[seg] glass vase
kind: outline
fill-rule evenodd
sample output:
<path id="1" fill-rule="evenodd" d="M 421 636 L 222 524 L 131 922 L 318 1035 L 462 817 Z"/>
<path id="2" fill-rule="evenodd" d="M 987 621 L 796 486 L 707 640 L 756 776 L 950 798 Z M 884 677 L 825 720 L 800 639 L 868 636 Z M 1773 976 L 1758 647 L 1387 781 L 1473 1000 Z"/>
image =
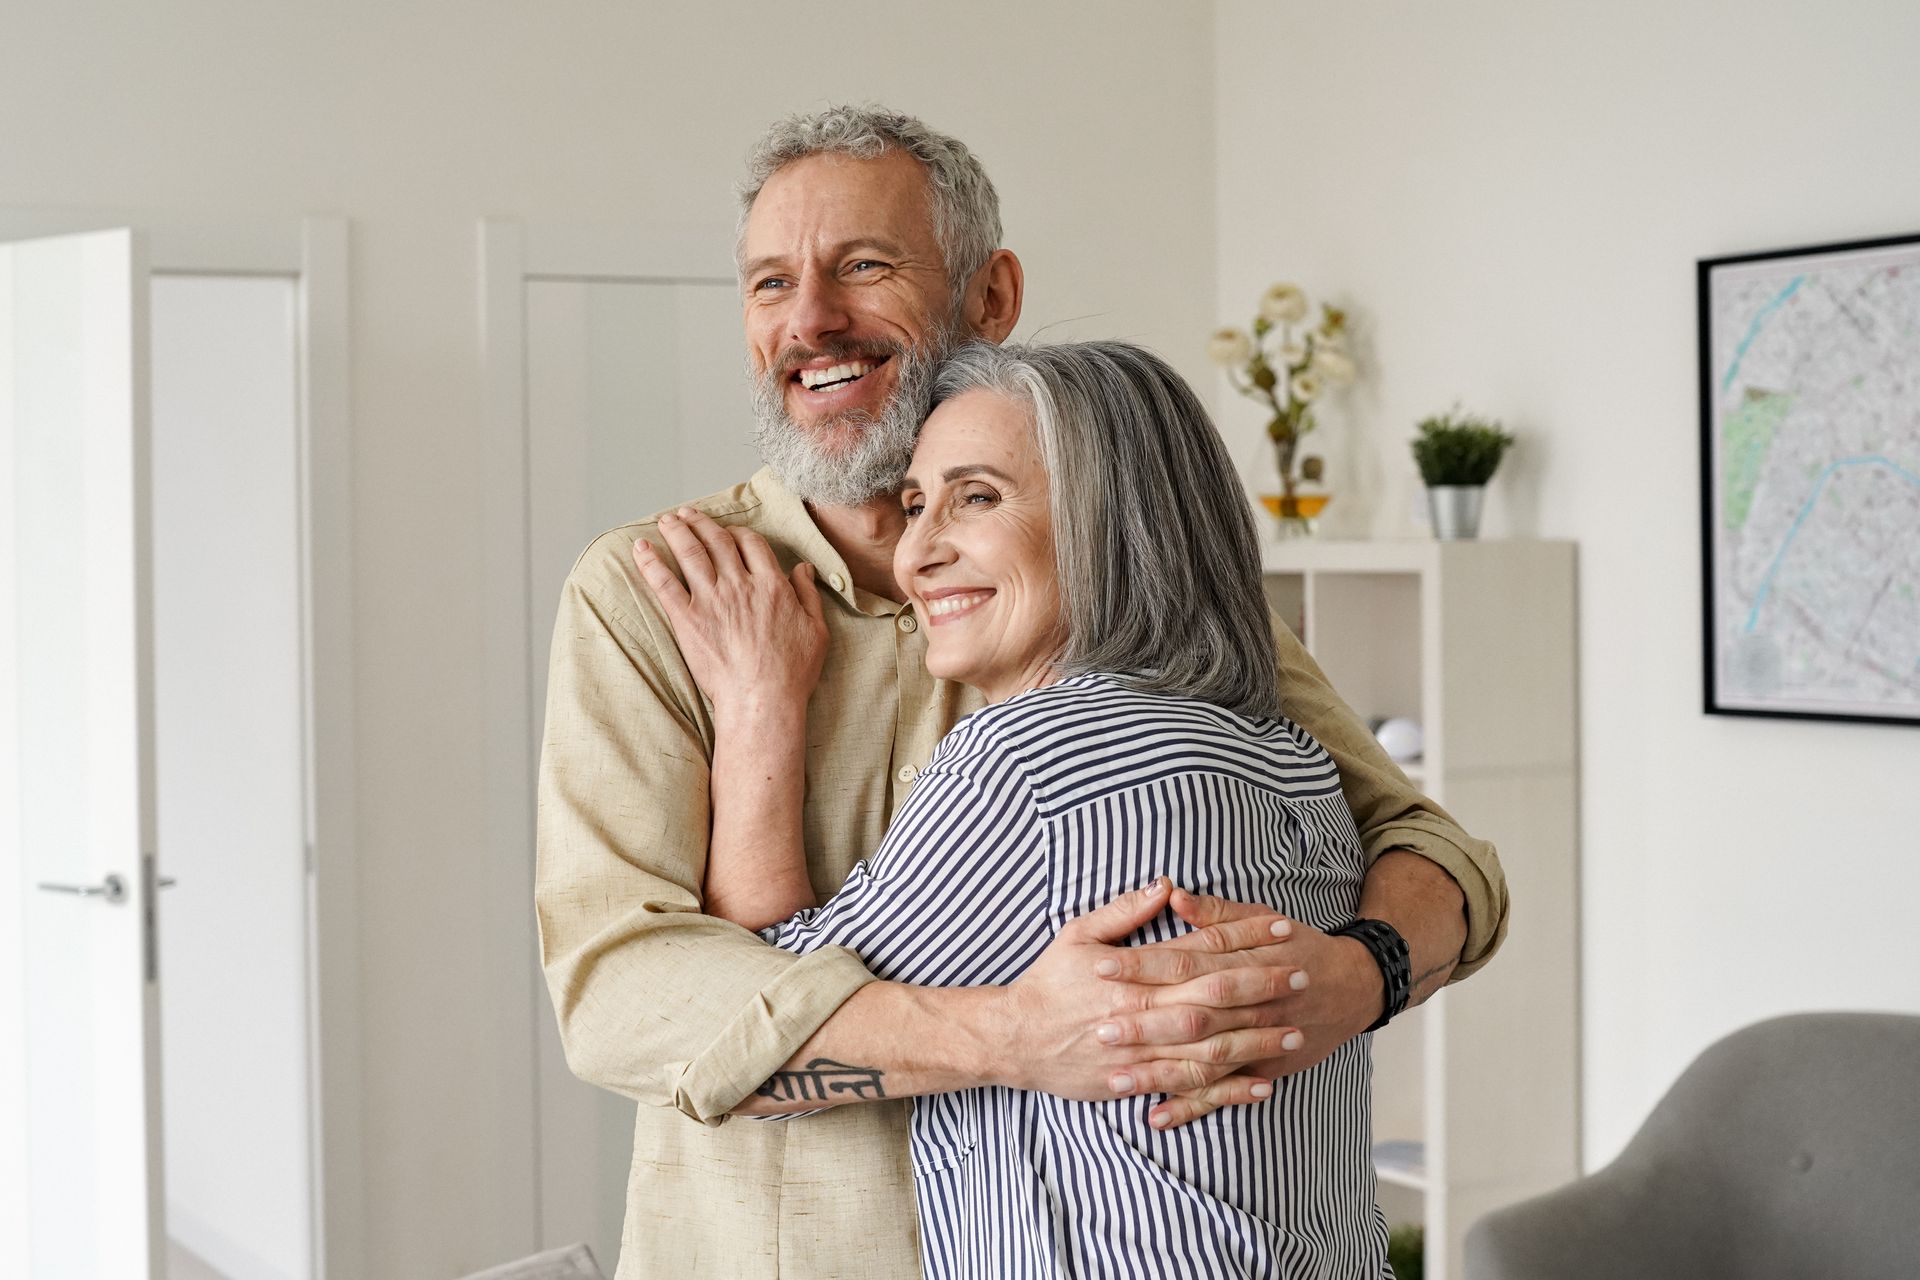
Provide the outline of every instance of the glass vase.
<path id="1" fill-rule="evenodd" d="M 1317 533 L 1317 520 L 1331 499 L 1330 493 L 1297 494 L 1289 498 L 1282 494 L 1262 494 L 1260 498 L 1262 505 L 1274 520 L 1279 537 L 1283 540 L 1312 537 Z"/>

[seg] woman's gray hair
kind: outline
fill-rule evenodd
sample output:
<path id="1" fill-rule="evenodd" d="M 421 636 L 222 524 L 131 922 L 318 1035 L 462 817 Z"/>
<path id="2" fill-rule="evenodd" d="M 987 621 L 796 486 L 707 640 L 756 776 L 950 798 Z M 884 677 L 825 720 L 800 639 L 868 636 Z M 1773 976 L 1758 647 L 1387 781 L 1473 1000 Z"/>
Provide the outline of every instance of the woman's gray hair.
<path id="1" fill-rule="evenodd" d="M 1198 698 L 1248 716 L 1279 716 L 1275 640 L 1262 582 L 1256 526 L 1234 464 L 1203 406 L 1182 378 L 1160 357 L 1129 343 L 1100 341 L 1036 346 L 966 345 L 947 359 L 936 382 L 935 403 L 977 389 L 991 390 L 1029 408 L 1047 473 L 1066 641 L 1059 674 L 1107 673 L 1137 688 Z"/>
<path id="2" fill-rule="evenodd" d="M 815 154 L 836 153 L 860 159 L 876 159 L 892 148 L 904 151 L 920 162 L 926 172 L 934 231 L 955 298 L 1001 244 L 1002 229 L 997 192 L 978 159 L 958 140 L 934 130 L 915 117 L 873 105 L 829 107 L 818 112 L 793 114 L 775 123 L 749 152 L 747 177 L 738 188 L 741 207 L 737 245 L 744 236 L 747 218 L 765 182 L 783 167 Z"/>

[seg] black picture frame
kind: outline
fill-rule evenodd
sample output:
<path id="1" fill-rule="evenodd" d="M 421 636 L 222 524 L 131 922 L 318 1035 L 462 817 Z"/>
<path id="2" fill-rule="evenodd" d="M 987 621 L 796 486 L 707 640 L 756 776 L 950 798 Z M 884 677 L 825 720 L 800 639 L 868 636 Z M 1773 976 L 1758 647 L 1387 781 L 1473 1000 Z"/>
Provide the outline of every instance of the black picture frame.
<path id="1" fill-rule="evenodd" d="M 1838 476 L 1885 471 L 1901 493 L 1909 483 L 1920 491 L 1920 403 L 1913 406 L 1912 470 L 1880 454 L 1832 458 L 1806 481 L 1808 489 L 1750 603 L 1727 595 L 1745 586 L 1727 564 L 1728 497 L 1732 498 L 1742 528 L 1757 502 L 1774 435 L 1763 419 L 1783 423 L 1799 397 L 1789 388 L 1769 393 L 1748 383 L 1736 398 L 1736 374 L 1768 317 L 1799 299 L 1803 306 L 1832 305 L 1834 325 L 1854 324 L 1866 335 L 1871 328 L 1845 304 L 1852 299 L 1817 296 L 1824 285 L 1844 284 L 1860 272 L 1912 276 L 1887 286 L 1899 298 L 1911 289 L 1916 323 L 1920 325 L 1920 232 L 1910 234 L 1699 259 L 1696 265 L 1699 353 L 1700 465 L 1704 710 L 1709 715 L 1835 721 L 1889 725 L 1920 725 L 1920 625 L 1916 625 L 1908 674 L 1916 683 L 1915 697 L 1879 702 L 1788 693 L 1794 662 L 1760 626 L 1786 609 L 1766 611 L 1777 575 Z M 1754 313 L 1724 372 L 1717 359 L 1727 335 L 1716 329 L 1720 312 L 1736 306 L 1724 295 L 1736 285 L 1760 283 L 1785 275 L 1791 281 Z M 1721 414 L 1735 398 L 1740 406 L 1729 417 L 1751 408 L 1757 417 L 1750 433 L 1761 442 L 1744 450 L 1738 482 L 1728 487 Z M 1920 504 L 1916 504 L 1912 533 L 1913 580 L 1902 588 L 1920 594 Z M 1748 607 L 1744 640 L 1725 634 L 1730 600 Z M 1903 674 L 1869 654 L 1874 675 L 1896 680 Z M 1912 348 L 1913 394 L 1920 398 L 1920 341 Z M 1769 516 L 1779 518 L 1779 494 L 1769 494 Z M 1860 622 L 1865 635 L 1881 597 Z M 1880 319 L 1862 302 L 1859 308 L 1873 324 Z M 1809 317 L 1804 323 L 1815 333 L 1823 320 Z M 1744 458 L 1760 454 L 1747 475 Z M 1802 297 L 1808 279 L 1825 275 Z M 1801 608 L 1801 627 L 1815 627 Z M 1768 692 L 1769 681 L 1780 681 L 1781 691 Z M 1891 625 L 1898 636 L 1904 624 L 1896 617 Z M 1773 396 L 1785 401 L 1777 409 L 1767 401 Z M 1905 529 L 1896 507 L 1895 528 Z"/>

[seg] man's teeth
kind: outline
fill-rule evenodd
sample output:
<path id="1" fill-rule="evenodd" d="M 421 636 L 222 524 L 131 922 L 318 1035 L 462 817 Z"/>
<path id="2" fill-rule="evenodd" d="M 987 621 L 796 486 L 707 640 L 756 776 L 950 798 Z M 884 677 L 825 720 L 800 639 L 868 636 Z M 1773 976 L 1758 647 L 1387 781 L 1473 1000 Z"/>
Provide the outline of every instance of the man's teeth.
<path id="1" fill-rule="evenodd" d="M 928 616 L 939 616 L 952 613 L 969 608 L 984 601 L 991 595 L 990 591 L 943 597 L 929 601 L 927 605 Z"/>
<path id="2" fill-rule="evenodd" d="M 874 362 L 861 362 L 841 363 L 825 369 L 802 369 L 799 374 L 802 385 L 809 389 L 820 389 L 836 384 L 856 379 L 870 372 L 875 366 Z"/>

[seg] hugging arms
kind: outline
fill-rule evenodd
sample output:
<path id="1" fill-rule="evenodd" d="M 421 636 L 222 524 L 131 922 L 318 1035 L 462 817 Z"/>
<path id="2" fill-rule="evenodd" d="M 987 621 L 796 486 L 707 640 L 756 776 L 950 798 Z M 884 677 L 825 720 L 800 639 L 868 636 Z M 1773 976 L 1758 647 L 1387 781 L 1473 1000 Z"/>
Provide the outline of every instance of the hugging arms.
<path id="1" fill-rule="evenodd" d="M 1168 904 L 1143 897 L 1124 900 L 1066 928 L 1035 966 L 1009 987 L 942 990 L 879 982 L 862 983 L 794 1050 L 750 1082 L 725 1110 L 738 1114 L 771 1114 L 818 1104 L 755 1092 L 770 1076 L 803 1072 L 819 1058 L 878 1071 L 889 1098 L 995 1082 L 1080 1099 L 1131 1093 L 1178 1093 L 1165 1107 L 1175 1124 L 1247 1095 L 1256 1080 L 1305 1069 L 1364 1028 L 1381 1010 L 1380 969 L 1360 945 L 1292 920 L 1278 939 L 1272 910 L 1174 892 L 1173 909 L 1201 930 L 1157 947 L 1123 948 L 1113 945 Z M 716 800 L 706 881 L 724 856 L 733 875 L 705 911 L 758 926 L 782 918 L 814 899 L 814 884 L 780 848 L 760 847 L 770 831 L 786 842 L 798 832 L 807 761 L 799 756 L 809 692 L 837 600 L 822 601 L 810 566 L 784 571 L 775 552 L 750 529 L 727 530 L 695 514 L 663 520 L 655 536 L 688 579 L 683 587 L 648 540 L 640 562 L 667 604 L 655 625 L 667 629 L 710 702 L 700 704 L 713 733 L 711 787 Z M 1373 855 L 1359 914 L 1393 922 L 1410 942 L 1416 1003 L 1444 984 L 1464 950 L 1474 960 L 1487 954 L 1496 924 L 1481 917 L 1479 939 L 1469 938 L 1462 892 L 1437 863 L 1393 843 L 1454 840 L 1442 853 L 1470 877 L 1480 872 L 1456 826 L 1424 809 L 1284 629 L 1277 628 L 1287 706 L 1334 751 L 1367 849 Z M 728 804 L 729 787 L 753 791 L 754 803 Z"/>

